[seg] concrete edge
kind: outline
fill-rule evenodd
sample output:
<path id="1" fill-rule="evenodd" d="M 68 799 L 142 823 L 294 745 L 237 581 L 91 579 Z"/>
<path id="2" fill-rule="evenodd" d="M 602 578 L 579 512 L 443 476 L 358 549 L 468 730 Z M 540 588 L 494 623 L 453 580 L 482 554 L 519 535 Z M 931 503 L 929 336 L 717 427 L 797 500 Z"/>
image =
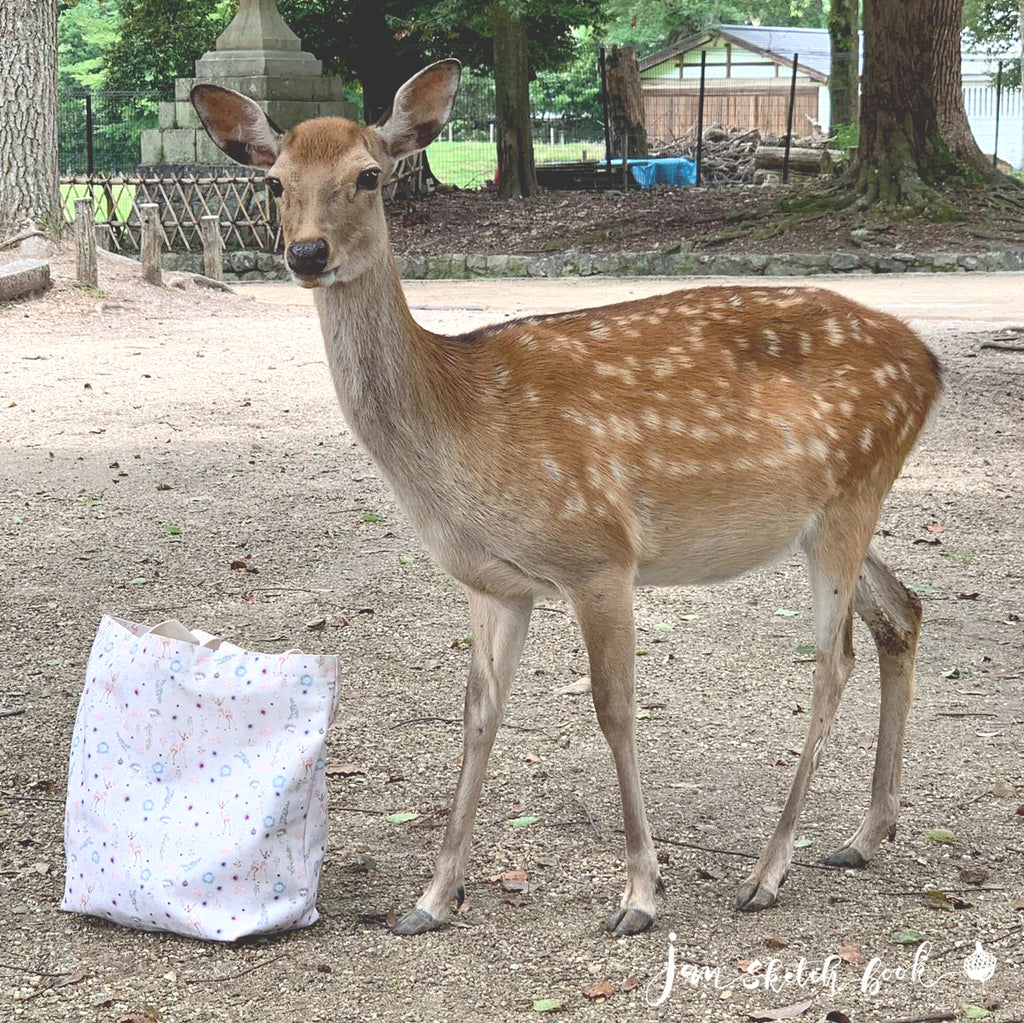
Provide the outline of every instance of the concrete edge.
<path id="1" fill-rule="evenodd" d="M 1024 249 L 975 253 L 872 253 L 851 251 L 822 254 L 704 253 L 686 252 L 586 253 L 570 251 L 543 255 L 461 254 L 395 257 L 401 277 L 406 280 L 583 277 L 594 276 L 642 277 L 647 276 L 811 276 L 819 274 L 946 273 L 1024 271 Z M 288 278 L 282 256 L 259 252 L 230 252 L 225 254 L 225 279 L 231 281 L 278 280 Z M 168 253 L 163 256 L 164 269 L 202 272 L 202 254 Z"/>

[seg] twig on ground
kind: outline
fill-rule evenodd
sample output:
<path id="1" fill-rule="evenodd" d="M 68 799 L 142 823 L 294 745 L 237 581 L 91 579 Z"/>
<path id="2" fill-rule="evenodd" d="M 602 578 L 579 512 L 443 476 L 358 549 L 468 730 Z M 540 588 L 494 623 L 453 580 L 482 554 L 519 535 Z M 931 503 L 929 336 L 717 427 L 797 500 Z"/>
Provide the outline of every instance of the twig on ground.
<path id="1" fill-rule="evenodd" d="M 461 724 L 461 719 L 435 716 L 423 716 L 407 719 L 399 722 L 391 726 L 390 730 L 396 730 L 407 725 L 425 723 Z"/>
<path id="2" fill-rule="evenodd" d="M 924 1016 L 912 1017 L 904 1017 L 882 1021 L 882 1023 L 938 1023 L 941 1021 L 956 1020 L 958 1017 L 956 1012 L 946 1010 Z"/>
<path id="3" fill-rule="evenodd" d="M 0 962 L 0 969 L 21 972 L 45 978 L 57 979 L 73 975 L 74 971 L 56 972 L 49 972 L 31 967 L 8 963 L 4 962 Z"/>
<path id="4" fill-rule="evenodd" d="M 204 977 L 190 978 L 185 978 L 185 984 L 220 983 L 237 979 L 274 963 L 288 957 L 289 953 L 284 953 L 268 960 L 262 961 L 235 973 L 217 977 L 208 978 Z"/>
<path id="5" fill-rule="evenodd" d="M 671 839 L 659 836 L 652 836 L 652 840 L 656 843 L 660 843 L 672 846 L 692 849 L 715 854 L 732 856 L 752 860 L 758 860 L 758 855 L 739 851 L 706 846 L 700 844 Z M 830 872 L 835 872 L 837 868 L 831 867 L 824 864 L 808 863 L 794 860 L 790 866 L 811 869 L 815 869 Z M 617 834 L 625 834 L 624 829 L 615 829 Z"/>
<path id="6" fill-rule="evenodd" d="M 342 805 L 344 806 L 331 806 L 332 811 L 349 812 L 359 813 L 376 816 L 381 815 L 385 812 L 383 809 L 367 808 Z"/>

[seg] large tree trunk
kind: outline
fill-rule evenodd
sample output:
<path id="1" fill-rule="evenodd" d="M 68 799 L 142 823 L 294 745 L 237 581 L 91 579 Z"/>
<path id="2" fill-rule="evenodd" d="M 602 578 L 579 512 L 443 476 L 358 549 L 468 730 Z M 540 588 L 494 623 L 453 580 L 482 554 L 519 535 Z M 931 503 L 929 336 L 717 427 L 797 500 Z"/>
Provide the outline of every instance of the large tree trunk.
<path id="1" fill-rule="evenodd" d="M 937 84 L 953 73 L 959 78 L 959 53 L 957 48 L 955 71 L 943 65 L 951 58 L 948 46 L 937 52 L 936 35 L 950 30 L 958 34 L 963 0 L 916 0 L 912 4 L 890 0 L 864 0 L 865 39 L 864 83 L 861 102 L 860 141 L 857 167 L 857 187 L 869 201 L 891 204 L 918 204 L 925 200 L 929 186 L 979 179 L 977 169 L 956 157 L 942 138 Z M 943 99 L 945 116 L 950 117 L 956 101 L 947 94 Z"/>
<path id="2" fill-rule="evenodd" d="M 831 107 L 830 123 L 832 130 L 838 125 L 856 124 L 859 118 L 859 61 L 858 0 L 831 0 L 828 28 L 830 38 L 831 66 L 829 84 Z"/>
<path id="3" fill-rule="evenodd" d="M 31 221 L 41 230 L 55 236 L 62 231 L 57 150 L 57 0 L 1 0 L 0 5 L 0 241 Z"/>
<path id="4" fill-rule="evenodd" d="M 531 196 L 538 191 L 532 139 L 527 58 L 527 40 L 524 21 L 499 3 L 492 7 L 492 17 L 497 115 L 497 134 L 499 193 L 503 198 Z"/>
<path id="5" fill-rule="evenodd" d="M 935 0 L 941 16 L 932 40 L 934 52 L 935 98 L 941 137 L 952 153 L 954 157 L 986 176 L 998 176 L 998 172 L 980 150 L 973 135 L 964 106 L 961 67 L 961 30 L 964 0 Z"/>
<path id="6" fill-rule="evenodd" d="M 643 158 L 648 155 L 643 98 L 638 64 L 633 47 L 613 45 L 606 60 L 607 98 L 612 151 L 613 155 Z"/>

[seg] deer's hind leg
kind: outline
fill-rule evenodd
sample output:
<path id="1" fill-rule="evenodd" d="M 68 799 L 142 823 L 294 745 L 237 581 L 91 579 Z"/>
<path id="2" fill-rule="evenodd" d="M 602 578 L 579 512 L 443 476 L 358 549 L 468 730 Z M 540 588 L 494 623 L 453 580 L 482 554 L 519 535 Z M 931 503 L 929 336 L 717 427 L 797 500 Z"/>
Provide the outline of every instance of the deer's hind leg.
<path id="1" fill-rule="evenodd" d="M 884 494 L 880 496 L 867 491 L 859 495 L 838 500 L 828 506 L 804 539 L 813 602 L 816 657 L 808 733 L 788 798 L 768 844 L 754 868 L 737 892 L 736 907 L 744 911 L 757 911 L 773 906 L 792 859 L 794 836 L 801 808 L 823 751 L 847 680 L 855 667 L 852 643 L 852 606 L 854 594 Z"/>
<path id="2" fill-rule="evenodd" d="M 869 809 L 859 828 L 846 843 L 826 858 L 826 863 L 838 867 L 864 867 L 885 838 L 894 839 L 899 806 L 904 732 L 913 696 L 915 657 L 921 622 L 921 605 L 917 596 L 905 588 L 873 550 L 869 550 L 855 593 L 853 606 L 872 634 L 878 652 L 881 689 L 879 729 Z"/>

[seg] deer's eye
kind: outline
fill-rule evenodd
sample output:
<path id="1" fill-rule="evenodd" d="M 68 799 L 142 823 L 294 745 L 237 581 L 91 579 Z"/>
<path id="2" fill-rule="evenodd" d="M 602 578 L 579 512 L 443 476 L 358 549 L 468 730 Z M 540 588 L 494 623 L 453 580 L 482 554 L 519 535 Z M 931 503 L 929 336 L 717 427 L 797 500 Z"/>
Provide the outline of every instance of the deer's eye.
<path id="1" fill-rule="evenodd" d="M 275 177 L 265 177 L 265 184 L 270 194 L 276 198 L 281 197 L 283 192 L 283 185 L 279 178 Z"/>
<path id="2" fill-rule="evenodd" d="M 357 190 L 374 190 L 377 186 L 380 174 L 380 170 L 375 168 L 365 170 L 358 175 L 357 182 Z"/>

